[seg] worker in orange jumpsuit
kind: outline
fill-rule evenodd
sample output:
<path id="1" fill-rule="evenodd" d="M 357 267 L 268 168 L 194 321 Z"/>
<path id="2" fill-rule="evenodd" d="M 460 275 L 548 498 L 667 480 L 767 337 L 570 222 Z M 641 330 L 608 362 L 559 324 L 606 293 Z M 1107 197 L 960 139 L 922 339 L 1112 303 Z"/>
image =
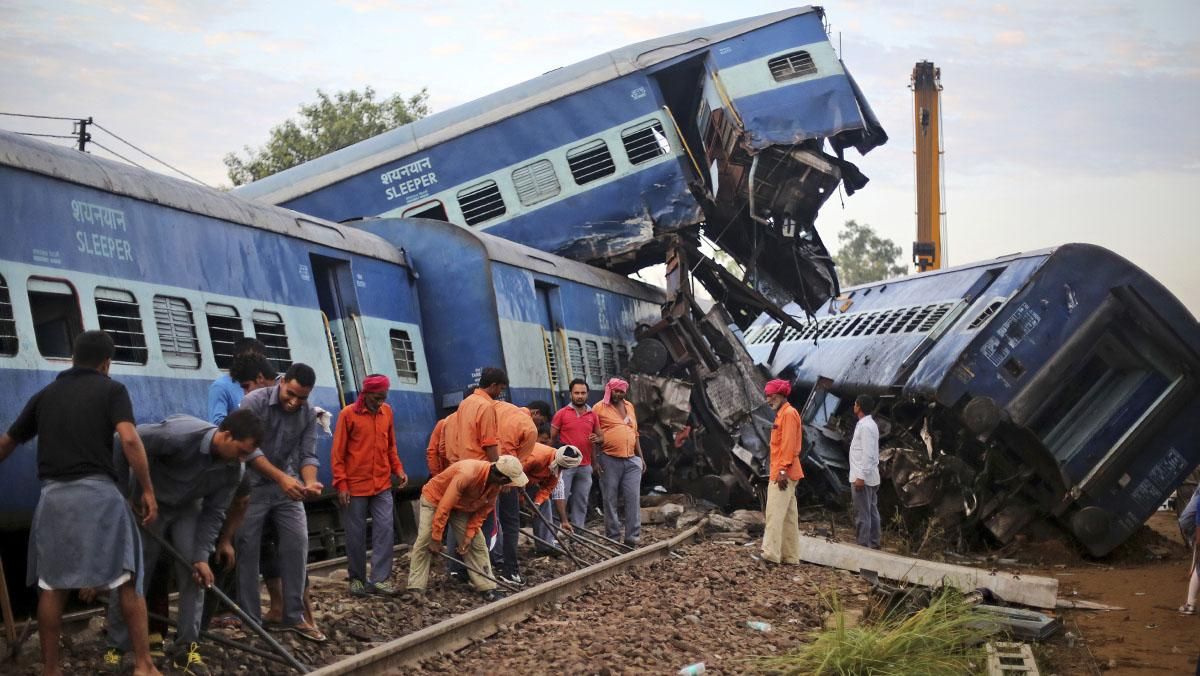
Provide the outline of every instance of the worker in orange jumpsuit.
<path id="1" fill-rule="evenodd" d="M 497 418 L 499 449 L 500 455 L 513 455 L 523 462 L 532 451 L 538 436 L 538 426 L 550 419 L 550 406 L 546 402 L 535 401 L 524 407 L 518 407 L 506 401 L 495 401 L 494 406 Z M 518 491 L 510 488 L 502 491 L 498 499 L 497 512 L 500 524 L 502 556 L 495 563 L 502 580 L 520 586 L 524 581 L 520 573 L 518 551 L 520 516 Z"/>
<path id="2" fill-rule="evenodd" d="M 456 412 L 447 423 L 443 431 L 447 460 L 451 463 L 466 459 L 496 461 L 499 456 L 499 438 L 497 418 L 494 403 L 503 393 L 508 384 L 508 376 L 502 368 L 489 367 L 482 369 L 478 387 L 474 388 L 460 403 Z M 494 545 L 497 535 L 496 517 L 493 509 L 483 524 L 483 530 L 490 551 Z M 449 572 L 452 578 L 461 581 L 467 580 L 465 570 L 452 563 Z M 448 535 L 448 543 L 453 551 L 457 543 L 453 532 Z"/>
<path id="3" fill-rule="evenodd" d="M 762 558 L 770 563 L 799 564 L 799 533 L 796 494 L 797 483 L 804 477 L 800 461 L 802 438 L 801 417 L 788 401 L 792 386 L 788 381 L 776 379 L 767 383 L 764 390 L 769 404 L 777 413 L 771 434 L 769 477 L 765 515 L 765 527 L 762 549 Z"/>
<path id="4" fill-rule="evenodd" d="M 447 527 L 458 536 L 457 552 L 471 567 L 468 572 L 471 585 L 489 602 L 501 597 L 491 576 L 492 570 L 481 526 L 493 510 L 497 494 L 507 484 L 522 488 L 529 481 L 515 456 L 502 456 L 495 462 L 471 459 L 458 461 L 426 483 L 422 490 L 418 534 L 411 551 L 408 584 L 411 601 L 420 602 L 423 598 L 432 557 L 443 551 L 443 534 Z"/>
<path id="5" fill-rule="evenodd" d="M 331 454 L 333 484 L 337 492 L 345 538 L 350 594 L 356 596 L 371 594 L 391 595 L 396 591 L 390 583 L 394 545 L 392 477 L 396 478 L 398 488 L 407 484 L 407 477 L 398 456 L 392 409 L 386 402 L 390 382 L 386 376 L 375 374 L 365 378 L 357 402 L 342 409 L 337 421 Z M 372 565 L 369 579 L 366 570 L 366 536 L 368 511 L 372 520 Z"/>
<path id="6" fill-rule="evenodd" d="M 561 529 L 569 534 L 574 530 L 569 521 L 564 482 L 560 481 L 560 473 L 564 470 L 579 466 L 582 460 L 582 454 L 576 446 L 565 445 L 557 449 L 539 442 L 523 462 L 523 468 L 530 481 L 530 486 L 527 490 L 536 509 L 540 512 L 543 518 L 534 521 L 534 532 L 537 537 L 552 545 L 556 544 L 554 531 L 549 526 L 555 518 L 550 509 L 552 504 L 557 516 Z M 535 494 L 531 488 L 536 485 L 538 489 Z"/>

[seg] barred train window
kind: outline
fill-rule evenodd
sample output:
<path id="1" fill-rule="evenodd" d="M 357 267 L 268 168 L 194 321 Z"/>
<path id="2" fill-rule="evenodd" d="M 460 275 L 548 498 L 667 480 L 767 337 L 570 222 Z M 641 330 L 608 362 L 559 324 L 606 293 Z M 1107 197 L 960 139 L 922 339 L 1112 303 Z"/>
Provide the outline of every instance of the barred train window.
<path id="1" fill-rule="evenodd" d="M 457 199 L 467 225 L 474 225 L 497 217 L 504 214 L 506 210 L 503 198 L 495 181 L 488 180 L 457 192 Z"/>
<path id="2" fill-rule="evenodd" d="M 628 367 L 629 356 L 627 347 L 624 345 L 618 345 L 616 349 L 617 351 L 617 360 L 618 368 L 620 373 L 625 373 Z"/>
<path id="3" fill-rule="evenodd" d="M 657 120 L 651 120 L 626 129 L 621 132 L 622 140 L 627 155 L 631 164 L 639 164 L 666 154 L 670 151 L 670 145 L 666 138 L 661 123 Z"/>
<path id="4" fill-rule="evenodd" d="M 567 159 L 571 173 L 577 185 L 583 185 L 615 173 L 615 165 L 611 154 L 605 141 L 601 139 L 597 139 L 568 150 Z"/>
<path id="5" fill-rule="evenodd" d="M 604 378 L 607 379 L 617 376 L 618 372 L 614 349 L 612 344 L 606 342 L 602 344 L 602 358 L 604 374 Z"/>
<path id="6" fill-rule="evenodd" d="M 234 344 L 244 337 L 244 331 L 240 315 L 235 307 L 223 304 L 207 303 L 205 310 L 215 362 L 220 369 L 227 369 L 231 366 L 233 359 Z"/>
<path id="7" fill-rule="evenodd" d="M 185 299 L 173 297 L 156 295 L 153 299 L 153 308 L 163 356 L 167 365 L 179 368 L 200 368 L 201 354 L 192 312 L 189 304 Z"/>
<path id="8" fill-rule="evenodd" d="M 115 344 L 114 363 L 146 364 L 148 353 L 138 303 L 132 293 L 124 290 L 102 287 L 97 287 L 95 291 L 96 310 L 100 329 L 109 333 Z"/>
<path id="9" fill-rule="evenodd" d="M 7 283 L 3 276 L 0 276 L 0 355 L 7 356 L 13 356 L 17 354 L 19 345 L 10 293 Z"/>
<path id="10" fill-rule="evenodd" d="M 390 333 L 390 340 L 395 366 L 400 382 L 414 384 L 418 383 L 418 368 L 412 342 L 407 331 L 392 329 Z"/>
<path id="11" fill-rule="evenodd" d="M 64 281 L 32 277 L 27 281 L 27 288 L 36 341 L 39 352 L 42 356 L 50 358 L 70 358 L 74 339 L 83 331 L 81 314 L 76 293 L 73 287 Z"/>
<path id="12" fill-rule="evenodd" d="M 818 73 L 810 54 L 806 51 L 800 50 L 768 60 L 768 67 L 774 80 L 780 82 Z"/>
<path id="13" fill-rule="evenodd" d="M 582 342 L 576 338 L 568 338 L 568 355 L 573 379 L 587 379 L 587 371 L 584 360 Z"/>
<path id="14" fill-rule="evenodd" d="M 291 364 L 290 348 L 285 324 L 280 314 L 272 311 L 254 310 L 251 317 L 256 338 L 265 345 L 265 356 L 279 372 L 284 372 Z"/>
<path id="15" fill-rule="evenodd" d="M 603 386 L 604 382 L 601 369 L 599 346 L 595 341 L 586 340 L 586 353 L 588 372 L 588 381 L 590 386 L 595 387 Z"/>
<path id="16" fill-rule="evenodd" d="M 512 173 L 512 179 L 522 205 L 529 206 L 553 197 L 561 193 L 561 188 L 552 164 L 549 160 L 544 159 L 516 169 Z"/>

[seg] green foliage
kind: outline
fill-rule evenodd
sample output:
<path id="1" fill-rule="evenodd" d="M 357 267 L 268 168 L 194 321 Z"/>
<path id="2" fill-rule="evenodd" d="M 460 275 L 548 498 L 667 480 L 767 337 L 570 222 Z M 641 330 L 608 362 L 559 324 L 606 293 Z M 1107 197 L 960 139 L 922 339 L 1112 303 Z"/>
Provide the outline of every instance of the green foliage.
<path id="1" fill-rule="evenodd" d="M 983 624 L 957 590 L 947 589 L 934 596 L 929 606 L 907 616 L 892 616 L 872 625 L 848 628 L 836 595 L 831 602 L 835 618 L 834 628 L 814 633 L 814 640 L 797 651 L 786 655 L 760 658 L 755 664 L 760 670 L 778 673 L 824 676 L 908 676 L 914 674 L 933 676 L 960 676 L 973 673 L 982 673 L 986 658 L 985 651 L 979 646 L 993 634 L 995 625 Z"/>
<path id="2" fill-rule="evenodd" d="M 223 159 L 234 187 L 263 178 L 424 117 L 429 113 L 427 88 L 406 99 L 399 94 L 377 101 L 375 90 L 369 86 L 360 91 L 355 90 L 336 92 L 332 96 L 318 89 L 316 103 L 301 105 L 298 119 L 290 119 L 271 129 L 268 142 L 261 148 L 244 147 L 244 157 L 229 152 Z"/>
<path id="3" fill-rule="evenodd" d="M 898 261 L 902 255 L 902 249 L 889 239 L 879 237 L 869 225 L 849 220 L 838 236 L 840 248 L 834 259 L 841 285 L 845 287 L 879 281 L 906 274 L 909 268 Z"/>

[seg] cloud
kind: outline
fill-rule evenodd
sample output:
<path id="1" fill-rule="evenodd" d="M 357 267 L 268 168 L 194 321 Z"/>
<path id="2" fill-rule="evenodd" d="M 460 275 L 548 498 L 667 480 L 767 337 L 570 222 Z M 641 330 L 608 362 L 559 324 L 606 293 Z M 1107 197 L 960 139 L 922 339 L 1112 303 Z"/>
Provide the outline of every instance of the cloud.
<path id="1" fill-rule="evenodd" d="M 1004 30 L 996 34 L 994 41 L 997 45 L 1004 47 L 1017 47 L 1025 45 L 1027 41 L 1026 33 L 1022 30 Z"/>

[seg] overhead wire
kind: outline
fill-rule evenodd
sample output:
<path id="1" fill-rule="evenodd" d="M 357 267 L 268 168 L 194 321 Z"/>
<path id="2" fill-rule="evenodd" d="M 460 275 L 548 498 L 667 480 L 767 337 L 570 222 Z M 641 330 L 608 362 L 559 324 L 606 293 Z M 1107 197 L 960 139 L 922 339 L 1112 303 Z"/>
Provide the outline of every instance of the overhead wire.
<path id="1" fill-rule="evenodd" d="M 92 126 L 112 136 L 118 140 L 144 155 L 183 176 L 197 183 L 212 188 L 208 184 L 200 180 L 147 152 L 96 122 L 92 122 Z"/>
<path id="2" fill-rule="evenodd" d="M 7 116 L 37 119 L 59 120 L 74 121 L 80 120 L 82 118 L 72 117 L 52 116 L 44 115 L 28 114 L 5 112 L 0 111 L 0 116 Z"/>
<path id="3" fill-rule="evenodd" d="M 141 169 L 147 169 L 144 166 L 116 152 L 94 140 L 90 143 L 106 151 L 120 159 Z"/>

